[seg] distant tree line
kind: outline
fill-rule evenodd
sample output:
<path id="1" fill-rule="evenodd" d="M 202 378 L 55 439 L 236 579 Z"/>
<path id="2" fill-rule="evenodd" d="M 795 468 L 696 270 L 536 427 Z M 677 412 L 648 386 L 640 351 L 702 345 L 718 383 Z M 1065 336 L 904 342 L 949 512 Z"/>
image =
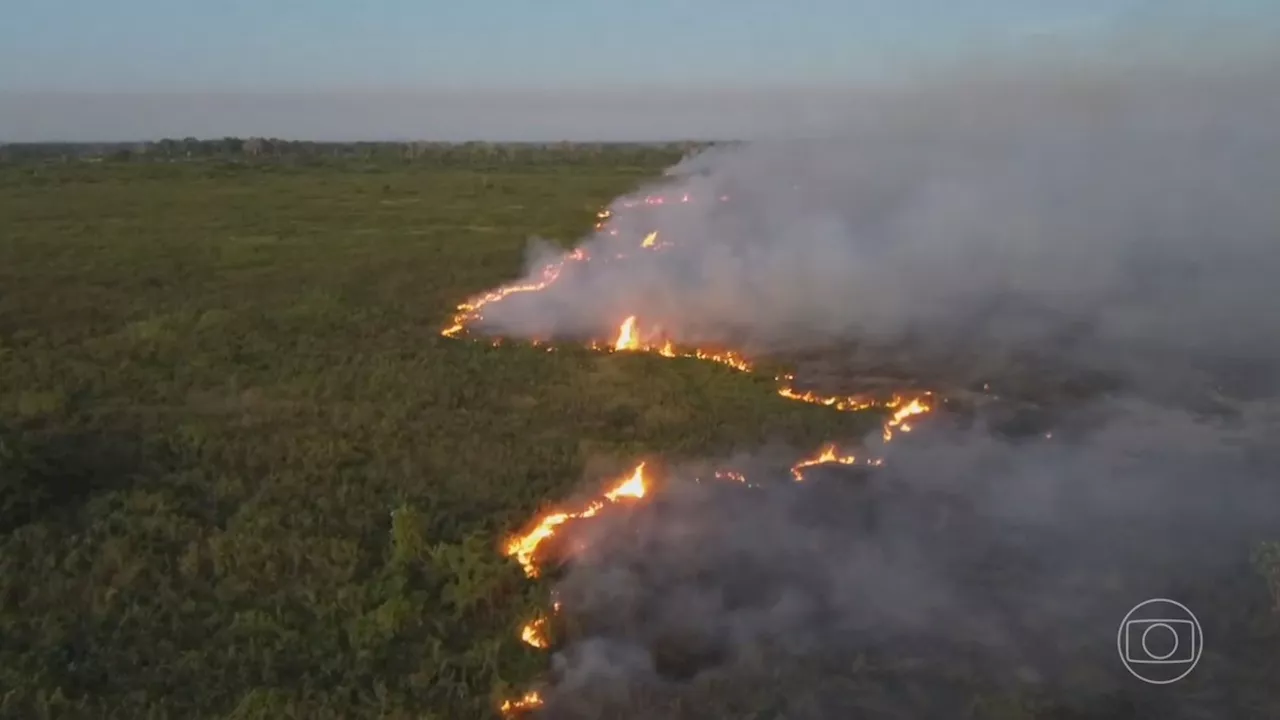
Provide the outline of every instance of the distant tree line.
<path id="1" fill-rule="evenodd" d="M 280 161 L 321 163 L 338 160 L 393 161 L 450 165 L 473 164 L 540 164 L 591 163 L 607 157 L 609 162 L 633 162 L 644 164 L 680 157 L 709 146 L 708 142 L 624 143 L 577 142 L 540 143 L 442 142 L 413 141 L 317 142 L 258 137 L 207 139 L 187 138 L 143 142 L 85 143 L 56 142 L 0 144 L 0 162 L 7 163 L 63 161 L 164 162 L 203 159 L 238 161 Z"/>

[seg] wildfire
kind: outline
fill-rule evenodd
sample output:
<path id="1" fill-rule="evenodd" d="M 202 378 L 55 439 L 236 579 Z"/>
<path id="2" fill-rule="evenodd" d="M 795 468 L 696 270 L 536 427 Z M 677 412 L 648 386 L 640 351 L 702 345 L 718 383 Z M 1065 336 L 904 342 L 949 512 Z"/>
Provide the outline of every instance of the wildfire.
<path id="1" fill-rule="evenodd" d="M 441 336 L 456 337 L 470 324 L 482 318 L 481 309 L 510 295 L 544 290 L 556 281 L 569 263 L 586 261 L 590 257 L 584 248 L 580 247 L 569 252 L 558 261 L 547 264 L 541 271 L 539 281 L 505 286 L 483 294 L 458 305 L 448 326 L 441 331 Z M 688 203 L 692 202 L 690 195 L 686 193 L 673 200 L 661 195 L 648 195 L 638 200 L 628 200 L 617 203 L 624 208 L 630 208 L 638 205 L 661 206 L 669 202 Z M 641 240 L 641 248 L 659 250 L 672 244 L 659 240 L 657 231 L 652 231 Z M 608 207 L 597 211 L 595 227 L 596 231 L 605 231 L 614 216 L 614 211 Z M 608 228 L 607 233 L 612 236 L 618 236 L 618 228 Z M 726 195 L 720 195 L 717 200 L 724 202 L 730 198 Z"/>
<path id="2" fill-rule="evenodd" d="M 638 338 L 636 332 L 636 316 L 632 315 L 625 319 L 619 329 L 617 338 L 614 343 L 614 349 L 618 351 L 640 349 Z"/>
<path id="3" fill-rule="evenodd" d="M 905 421 L 911 417 L 929 412 L 932 408 L 928 401 L 933 393 L 925 392 L 919 396 L 908 399 L 902 395 L 896 394 L 886 401 L 881 402 L 862 396 L 821 395 L 810 391 L 798 392 L 790 383 L 794 378 L 790 375 L 785 375 L 778 378 L 782 384 L 777 391 L 779 395 L 788 399 L 830 407 L 839 411 L 859 411 L 876 407 L 881 407 L 894 410 L 891 416 L 882 426 L 882 438 L 886 443 L 893 438 L 895 428 L 905 433 L 912 431 L 912 426 Z"/>
<path id="4" fill-rule="evenodd" d="M 830 407 L 837 410 L 851 412 L 873 408 L 877 405 L 874 400 L 858 395 L 844 396 L 834 395 L 830 396 L 820 395 L 810 391 L 798 392 L 788 384 L 783 384 L 777 391 L 780 396 L 791 400 Z M 784 383 L 791 381 L 791 376 L 784 376 L 782 379 Z"/>
<path id="5" fill-rule="evenodd" d="M 524 625 L 521 631 L 521 638 L 523 642 L 535 648 L 542 649 L 549 647 L 546 630 L 547 622 L 546 618 L 539 618 Z"/>
<path id="6" fill-rule="evenodd" d="M 808 468 L 821 465 L 832 464 L 855 465 L 858 461 L 855 455 L 839 455 L 834 444 L 829 444 L 820 450 L 815 456 L 803 459 L 791 467 L 791 474 L 797 482 L 804 480 L 803 471 Z M 875 460 L 868 460 L 867 464 L 880 464 Z"/>
<path id="7" fill-rule="evenodd" d="M 561 511 L 547 514 L 535 523 L 531 529 L 508 540 L 504 549 L 507 556 L 515 558 L 523 568 L 527 576 L 531 578 L 537 577 L 539 572 L 535 559 L 538 549 L 544 541 L 554 536 L 558 527 L 571 520 L 592 517 L 609 504 L 615 503 L 624 498 L 632 498 L 636 499 L 644 497 L 647 488 L 644 473 L 645 463 L 639 463 L 629 476 L 604 493 L 603 498 L 591 502 L 578 511 Z"/>
<path id="8" fill-rule="evenodd" d="M 642 205 L 646 206 L 665 205 L 668 201 L 665 196 L 657 195 L 648 195 L 641 199 L 637 200 L 626 200 L 621 202 L 621 206 L 625 208 L 629 208 Z M 685 203 L 690 202 L 689 194 L 685 194 L 677 201 Z"/>
<path id="9" fill-rule="evenodd" d="M 542 291 L 558 280 L 568 263 L 586 261 L 589 257 L 584 248 L 576 248 L 557 261 L 543 267 L 540 281 L 502 287 L 462 303 L 457 307 L 450 325 L 440 332 L 442 336 L 454 337 L 462 331 L 466 325 L 481 318 L 480 310 L 485 306 L 501 300 L 513 294 Z"/>
<path id="10" fill-rule="evenodd" d="M 526 712 L 542 705 L 543 700 L 540 694 L 536 691 L 528 691 L 524 695 L 517 699 L 504 701 L 499 710 L 505 715 L 511 715 Z"/>
<path id="11" fill-rule="evenodd" d="M 641 462 L 633 471 L 630 476 L 605 494 L 605 498 L 611 502 L 616 502 L 622 498 L 628 498 L 639 499 L 644 497 L 646 493 L 646 484 L 643 472 L 646 464 Z"/>
<path id="12" fill-rule="evenodd" d="M 747 480 L 745 476 L 742 473 L 734 471 L 715 471 L 715 477 L 719 479 L 726 479 L 735 481 L 746 484 Z"/>
<path id="13" fill-rule="evenodd" d="M 669 197 L 661 195 L 646 195 L 644 198 L 623 200 L 618 203 L 622 208 L 631 208 L 639 206 L 660 206 L 669 203 L 679 203 L 681 204 L 693 202 L 693 199 L 689 193 L 684 193 L 677 197 L 673 196 Z M 717 199 L 721 202 L 725 202 L 729 200 L 729 195 L 720 195 Z"/>
<path id="14" fill-rule="evenodd" d="M 621 500 L 645 498 L 649 488 L 644 472 L 646 464 L 640 463 L 625 477 L 618 480 L 600 496 L 573 510 L 557 510 L 538 517 L 525 532 L 510 537 L 503 547 L 504 553 L 518 562 L 528 577 L 535 578 L 541 573 L 537 561 L 539 549 L 569 521 L 591 517 Z M 880 408 L 893 411 L 881 428 L 884 441 L 892 440 L 895 432 L 911 432 L 909 418 L 931 411 L 929 392 L 910 397 L 898 394 L 885 401 L 862 395 L 826 395 L 795 389 L 793 375 L 779 376 L 777 394 L 790 400 L 829 407 L 845 413 Z M 643 330 L 636 314 L 623 319 L 612 342 L 592 342 L 591 348 L 612 352 L 647 352 L 670 358 L 685 357 L 718 363 L 743 372 L 754 371 L 751 363 L 735 352 L 677 348 L 659 329 Z M 440 332 L 445 337 L 457 337 L 469 323 L 482 319 L 482 308 L 514 294 L 542 291 L 557 281 L 570 263 L 589 261 L 586 249 L 579 247 L 542 269 L 536 281 L 505 286 L 472 298 L 458 306 L 449 326 Z M 794 480 L 803 481 L 805 470 L 819 465 L 880 465 L 884 460 L 841 453 L 830 443 L 811 456 L 800 460 L 790 468 Z M 549 648 L 548 616 L 542 616 L 521 627 L 520 640 L 536 649 Z M 527 712 L 544 704 L 540 693 L 531 690 L 518 699 L 504 701 L 500 708 L 504 715 Z M 616 207 L 659 206 L 669 202 L 688 203 L 691 196 L 685 194 L 676 198 L 654 195 L 620 201 Z M 610 225 L 615 211 L 608 208 L 598 211 L 595 229 L 616 237 L 620 232 Z M 640 249 L 659 250 L 672 245 L 653 230 L 640 239 Z M 751 486 L 742 473 L 730 470 L 715 471 L 715 477 Z M 626 251 L 601 255 L 602 262 L 627 258 Z M 561 612 L 558 599 L 552 603 L 552 615 Z M 723 195 L 717 199 L 727 201 L 729 196 Z"/>
<path id="15" fill-rule="evenodd" d="M 926 413 L 931 409 L 925 398 L 917 397 L 904 404 L 904 399 L 896 395 L 887 407 L 896 408 L 890 419 L 885 423 L 882 434 L 884 441 L 889 442 L 893 436 L 892 428 L 898 428 L 903 432 L 910 432 L 912 428 L 905 421 L 910 417 Z"/>
<path id="16" fill-rule="evenodd" d="M 696 349 L 678 352 L 672 342 L 664 339 L 660 345 L 643 341 L 637 328 L 637 316 L 631 314 L 620 324 L 615 339 L 611 344 L 611 350 L 616 351 L 653 352 L 665 357 L 688 357 L 722 364 L 747 373 L 752 369 L 750 363 L 741 356 L 730 351 L 718 352 Z M 600 349 L 601 343 L 595 343 L 592 347 Z"/>

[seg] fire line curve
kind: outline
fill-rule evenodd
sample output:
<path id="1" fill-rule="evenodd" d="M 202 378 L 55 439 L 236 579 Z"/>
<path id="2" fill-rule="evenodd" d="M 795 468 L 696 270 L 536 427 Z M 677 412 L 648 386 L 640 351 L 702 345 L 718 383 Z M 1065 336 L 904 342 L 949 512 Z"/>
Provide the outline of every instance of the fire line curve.
<path id="1" fill-rule="evenodd" d="M 536 578 L 540 574 L 539 559 L 547 541 L 573 520 L 592 517 L 615 503 L 643 499 L 651 487 L 642 462 L 627 474 L 610 485 L 599 497 L 580 506 L 549 511 L 532 520 L 524 531 L 510 536 L 502 551 L 521 565 L 527 577 Z M 933 393 L 896 393 L 884 400 L 861 395 L 824 395 L 796 389 L 792 374 L 779 375 L 777 393 L 790 400 L 824 406 L 840 412 L 856 412 L 873 409 L 891 410 L 882 427 L 882 437 L 887 443 L 899 432 L 911 432 L 910 418 L 930 412 L 934 406 Z M 612 342 L 593 341 L 588 347 L 603 352 L 644 352 L 670 358 L 684 357 L 719 363 L 741 372 L 754 372 L 753 364 L 737 352 L 677 347 L 670 339 L 646 336 L 636 314 L 622 319 Z M 535 280 L 500 287 L 476 296 L 459 305 L 441 335 L 454 339 L 464 336 L 468 327 L 483 318 L 483 309 L 514 294 L 539 292 L 553 285 L 569 267 L 592 260 L 585 247 L 578 247 L 542 268 Z M 597 214 L 596 231 L 617 240 L 618 248 L 610 257 L 624 260 L 632 250 L 655 252 L 677 247 L 653 230 L 637 242 L 620 237 L 618 229 L 611 226 L 615 211 L 606 208 Z M 805 470 L 822 465 L 881 465 L 884 459 L 843 453 L 831 442 L 809 456 L 797 460 L 790 469 L 794 481 L 803 481 Z M 548 617 L 539 617 L 523 625 L 520 634 L 522 641 L 535 648 L 549 648 Z M 520 714 L 538 708 L 544 700 L 535 689 L 519 698 L 505 701 L 499 708 L 504 715 Z M 620 209 L 692 202 L 688 194 L 675 198 L 651 195 L 639 200 L 625 200 L 614 204 Z M 715 477 L 746 484 L 748 478 L 734 470 L 715 471 Z M 552 604 L 552 613 L 559 611 L 558 603 Z M 728 201 L 727 195 L 718 197 L 721 202 Z"/>

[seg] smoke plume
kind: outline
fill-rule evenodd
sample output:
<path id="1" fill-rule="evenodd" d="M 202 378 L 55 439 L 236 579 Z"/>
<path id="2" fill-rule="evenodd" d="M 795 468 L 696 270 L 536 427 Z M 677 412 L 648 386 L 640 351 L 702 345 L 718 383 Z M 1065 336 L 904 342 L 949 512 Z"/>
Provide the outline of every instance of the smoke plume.
<path id="1" fill-rule="evenodd" d="M 574 531 L 582 547 L 555 589 L 573 637 L 556 655 L 550 717 L 731 717 L 733 698 L 808 698 L 785 705 L 785 717 L 956 717 L 957 706 L 1008 687 L 1061 703 L 1067 697 L 1091 713 L 1119 693 L 1137 712 L 1119 717 L 1261 717 L 1259 707 L 1280 708 L 1267 676 L 1277 670 L 1274 646 L 1251 624 L 1266 616 L 1264 584 L 1247 567 L 1251 549 L 1280 529 L 1280 484 L 1275 481 L 1280 414 L 1274 406 L 1252 406 L 1234 419 L 1206 418 L 1133 400 L 1092 406 L 1062 419 L 1062 432 L 1032 441 L 1011 439 L 980 425 L 960 429 L 939 417 L 895 445 L 884 468 L 831 468 L 796 484 L 766 457 L 739 465 L 754 488 L 723 481 L 690 482 L 697 472 L 680 468 L 655 502 L 603 517 Z M 1130 607 L 1152 597 L 1174 597 L 1190 606 L 1203 624 L 1206 652 L 1194 673 L 1176 687 L 1145 695 L 1117 658 L 1116 631 Z M 884 696 L 886 683 L 914 685 L 920 693 Z"/>
<path id="2" fill-rule="evenodd" d="M 1280 63 L 1273 58 L 1207 68 L 1066 69 L 1042 61 L 996 75 L 973 70 L 859 98 L 835 132 L 821 138 L 724 146 L 685 160 L 658 183 L 616 203 L 610 226 L 583 240 L 580 257 L 542 292 L 514 294 L 484 309 L 480 332 L 532 338 L 608 338 L 628 315 L 654 339 L 787 356 L 818 355 L 855 377 L 873 366 L 929 381 L 944 397 L 980 378 L 1033 390 L 1066 372 L 1106 376 L 1076 402 L 1052 405 L 1036 432 L 1011 435 L 990 413 L 967 417 L 943 411 L 892 447 L 882 468 L 829 468 L 794 484 L 783 463 L 763 454 L 734 465 L 752 484 L 696 480 L 696 468 L 676 468 L 662 493 L 627 512 L 602 514 L 575 528 L 577 553 L 555 586 L 565 626 L 545 707 L 551 717 L 1032 717 L 1032 710 L 970 705 L 978 695 L 998 705 L 1003 686 L 1087 704 L 1035 717 L 1275 717 L 1275 644 L 1266 645 L 1266 588 L 1248 566 L 1250 550 L 1280 530 L 1279 436 L 1280 324 L 1274 284 L 1280 270 Z M 1135 602 L 1173 596 L 1200 610 L 1207 649 L 1194 675 L 1173 688 L 1142 686 L 1116 658 L 1116 627 Z M 562 251 L 537 243 L 528 280 L 535 283 Z M 1216 398 L 1215 414 L 1183 397 Z M 642 201 L 655 193 L 667 200 L 650 213 Z"/>
<path id="3" fill-rule="evenodd" d="M 945 360 L 956 367 L 991 367 L 1027 355 L 1178 387 L 1189 381 L 1251 374 L 1255 393 L 1277 385 L 1271 362 L 1280 350 L 1280 317 L 1270 301 L 1280 265 L 1280 62 L 1256 60 L 1238 67 L 1199 71 L 1146 68 L 1067 71 L 1042 62 L 998 75 L 954 74 L 906 88 L 868 92 L 830 136 L 800 141 L 759 142 L 716 149 L 684 161 L 662 182 L 614 205 L 659 192 L 669 201 L 659 211 L 616 213 L 616 236 L 600 232 L 581 243 L 593 260 L 576 265 L 545 292 L 512 297 L 486 311 L 480 330 L 512 337 L 605 337 L 629 314 L 639 313 L 641 326 L 677 341 L 730 345 L 756 352 L 797 351 L 853 342 L 864 348 L 909 348 L 918 362 Z M 540 244 L 532 251 L 530 279 L 561 252 Z M 637 241 L 652 229 L 673 247 L 642 253 Z M 628 252 L 627 262 L 609 262 L 619 252 Z"/>

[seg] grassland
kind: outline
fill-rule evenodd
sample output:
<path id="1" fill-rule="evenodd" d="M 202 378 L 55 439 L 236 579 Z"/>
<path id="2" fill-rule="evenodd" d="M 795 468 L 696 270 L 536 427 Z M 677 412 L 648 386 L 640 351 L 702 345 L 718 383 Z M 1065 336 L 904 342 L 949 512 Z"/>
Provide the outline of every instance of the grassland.
<path id="1" fill-rule="evenodd" d="M 0 716 L 115 718 L 484 718 L 546 670 L 546 655 L 519 642 L 517 629 L 549 601 L 545 582 L 531 582 L 497 550 L 503 536 L 591 476 L 651 453 L 695 456 L 782 439 L 811 445 L 874 420 L 782 400 L 767 376 L 743 375 L 713 363 L 478 343 L 438 336 L 455 303 L 520 274 L 526 239 L 533 234 L 570 243 L 590 229 L 597 209 L 656 173 L 675 156 L 624 165 L 605 154 L 590 162 L 468 165 L 353 161 L 306 167 L 271 162 L 39 163 L 0 167 Z M 972 717 L 1032 718 L 1018 701 L 989 701 L 968 711 Z M 1274 547 L 1256 559 L 1279 595 Z M 739 706 L 732 717 L 783 717 Z"/>
<path id="2" fill-rule="evenodd" d="M 545 669 L 545 655 L 518 642 L 516 629 L 547 596 L 496 550 L 500 537 L 582 482 L 584 470 L 662 450 L 668 458 L 780 437 L 816 443 L 838 423 L 862 422 L 776 398 L 771 383 L 710 364 L 472 343 L 437 336 L 456 302 L 519 274 L 530 234 L 572 242 L 590 228 L 596 210 L 676 158 L 622 167 L 607 159 L 570 169 L 552 164 L 475 169 L 394 162 L 306 168 L 217 162 L 32 164 L 0 168 L 0 717 L 164 717 L 490 717 L 497 698 L 512 694 Z"/>

